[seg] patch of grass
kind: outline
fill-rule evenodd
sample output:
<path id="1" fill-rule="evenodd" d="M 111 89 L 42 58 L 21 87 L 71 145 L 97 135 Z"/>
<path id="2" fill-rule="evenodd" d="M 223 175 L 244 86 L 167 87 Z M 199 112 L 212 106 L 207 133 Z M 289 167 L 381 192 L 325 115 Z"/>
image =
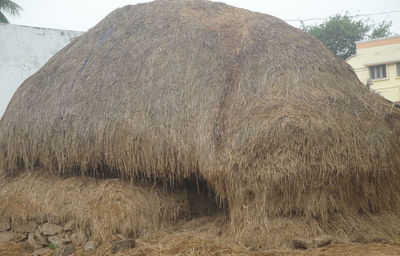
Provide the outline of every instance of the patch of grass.
<path id="1" fill-rule="evenodd" d="M 59 247 L 58 246 L 58 245 L 51 243 L 50 242 L 48 247 L 53 250 Z"/>

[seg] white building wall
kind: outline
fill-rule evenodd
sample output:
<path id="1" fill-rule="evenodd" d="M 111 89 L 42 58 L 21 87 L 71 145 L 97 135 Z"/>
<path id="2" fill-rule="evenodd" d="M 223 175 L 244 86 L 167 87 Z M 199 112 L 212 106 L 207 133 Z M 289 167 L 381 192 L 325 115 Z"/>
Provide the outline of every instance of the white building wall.
<path id="1" fill-rule="evenodd" d="M 361 82 L 365 84 L 370 83 L 370 88 L 392 102 L 400 102 L 400 76 L 397 71 L 397 63 L 400 63 L 400 36 L 392 36 L 394 37 L 382 38 L 357 42 L 356 41 L 357 50 L 357 54 L 347 59 L 347 63 L 351 65 Z M 386 78 L 371 80 L 370 77 L 369 67 L 375 65 L 381 65 L 386 64 Z"/>
<path id="2" fill-rule="evenodd" d="M 24 80 L 28 78 L 47 62 L 53 55 L 72 41 L 72 39 L 82 34 L 83 32 L 61 30 L 55 29 L 31 27 L 18 25 L 6 24 L 0 24 L 0 117 L 2 116 L 10 100 L 16 90 Z"/>

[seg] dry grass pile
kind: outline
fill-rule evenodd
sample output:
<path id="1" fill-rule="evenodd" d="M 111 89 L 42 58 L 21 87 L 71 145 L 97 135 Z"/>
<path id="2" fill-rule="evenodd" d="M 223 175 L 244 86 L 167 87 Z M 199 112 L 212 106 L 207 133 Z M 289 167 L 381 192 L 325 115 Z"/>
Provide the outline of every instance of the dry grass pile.
<path id="1" fill-rule="evenodd" d="M 351 216 L 356 220 L 366 215 L 398 215 L 400 198 L 400 113 L 380 96 L 370 92 L 357 78 L 350 66 L 335 56 L 318 40 L 274 17 L 207 1 L 173 0 L 127 6 L 113 12 L 97 25 L 56 54 L 44 67 L 23 83 L 14 96 L 0 122 L 0 164 L 3 174 L 12 175 L 27 169 L 43 168 L 44 173 L 129 177 L 140 181 L 151 180 L 174 186 L 191 179 L 202 179 L 229 208 L 232 231 L 236 240 L 250 247 L 271 247 L 282 246 L 280 241 L 289 241 L 293 234 L 272 232 L 271 223 L 272 218 L 302 218 L 313 223 L 304 232 L 308 237 L 316 233 L 335 233 L 344 238 L 350 234 L 345 224 L 335 231 L 329 226 L 335 216 Z M 385 230 L 385 235 L 396 240 L 399 236 L 392 230 Z M 369 228 L 378 232 L 383 227 L 374 224 Z"/>
<path id="2" fill-rule="evenodd" d="M 183 195 L 169 193 L 168 196 L 154 187 L 127 183 L 117 179 L 97 180 L 90 178 L 75 177 L 63 178 L 50 175 L 43 175 L 28 173 L 10 180 L 3 178 L 0 183 L 0 205 L 1 214 L 7 216 L 18 216 L 26 219 L 31 216 L 47 214 L 54 223 L 64 223 L 70 220 L 75 220 L 75 229 L 85 232 L 88 239 L 96 241 L 107 241 L 117 234 L 127 237 L 148 237 L 153 235 L 166 224 L 188 214 L 187 203 Z"/>

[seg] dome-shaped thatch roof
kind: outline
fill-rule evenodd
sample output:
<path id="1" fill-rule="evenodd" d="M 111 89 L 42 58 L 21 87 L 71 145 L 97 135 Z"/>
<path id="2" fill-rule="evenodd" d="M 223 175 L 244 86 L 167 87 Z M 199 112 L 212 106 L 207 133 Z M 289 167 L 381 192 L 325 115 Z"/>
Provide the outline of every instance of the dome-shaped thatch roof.
<path id="1" fill-rule="evenodd" d="M 157 180 L 173 185 L 195 177 L 204 180 L 217 195 L 228 203 L 232 226 L 238 237 L 254 246 L 264 243 L 263 235 L 268 229 L 268 218 L 304 216 L 326 224 L 339 214 L 350 216 L 367 213 L 395 212 L 400 198 L 400 113 L 381 97 L 369 91 L 357 78 L 350 66 L 332 54 L 320 41 L 274 17 L 207 1 L 176 0 L 155 2 L 124 7 L 113 12 L 97 25 L 59 52 L 41 69 L 23 83 L 14 96 L 0 123 L 0 162 L 3 173 L 11 174 L 28 169 L 38 168 L 58 174 L 96 174 Z M 244 230 L 253 232 L 254 238 L 244 237 Z"/>

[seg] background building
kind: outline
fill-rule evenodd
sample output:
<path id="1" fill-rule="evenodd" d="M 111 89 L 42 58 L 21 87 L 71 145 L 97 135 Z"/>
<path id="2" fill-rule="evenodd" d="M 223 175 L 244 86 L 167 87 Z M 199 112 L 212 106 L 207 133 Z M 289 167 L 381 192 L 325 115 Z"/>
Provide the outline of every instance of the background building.
<path id="1" fill-rule="evenodd" d="M 396 36 L 392 37 L 356 42 L 356 55 L 355 55 L 346 60 L 353 68 L 360 80 L 387 99 L 393 102 L 400 102 L 400 36 Z"/>
<path id="2" fill-rule="evenodd" d="M 32 27 L 8 24 L 0 24 L 0 118 L 12 96 L 21 83 L 35 72 L 47 62 L 50 57 L 72 41 L 72 39 L 82 34 L 84 32 Z"/>

